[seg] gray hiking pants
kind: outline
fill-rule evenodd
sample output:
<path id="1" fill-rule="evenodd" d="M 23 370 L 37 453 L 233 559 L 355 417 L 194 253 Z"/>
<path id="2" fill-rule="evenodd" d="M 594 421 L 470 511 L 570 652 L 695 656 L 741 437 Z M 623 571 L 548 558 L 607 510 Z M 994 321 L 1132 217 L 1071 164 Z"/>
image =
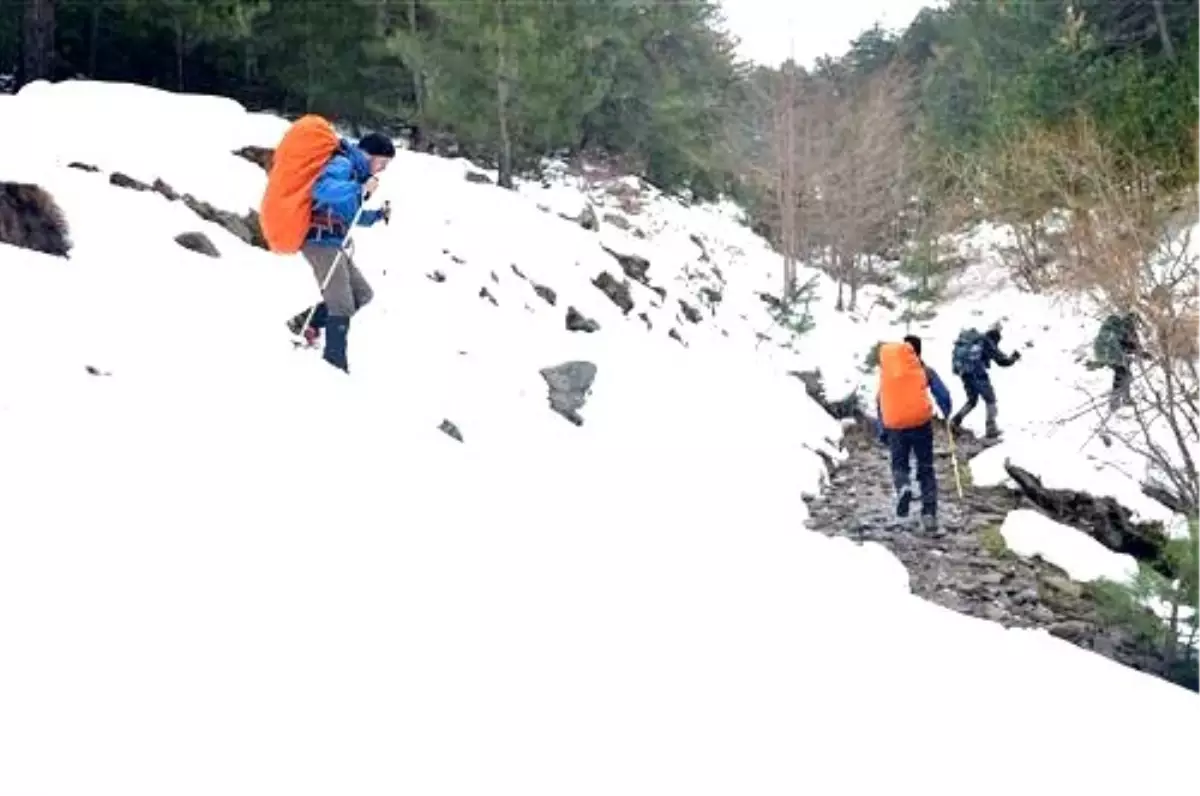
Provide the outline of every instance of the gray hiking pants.
<path id="1" fill-rule="evenodd" d="M 373 290 L 348 254 L 344 254 L 338 259 L 339 250 L 337 246 L 307 244 L 303 247 L 301 252 L 310 265 L 319 286 L 324 283 L 329 270 L 337 259 L 337 268 L 323 292 L 322 298 L 326 306 L 327 315 L 349 318 L 373 299 Z"/>

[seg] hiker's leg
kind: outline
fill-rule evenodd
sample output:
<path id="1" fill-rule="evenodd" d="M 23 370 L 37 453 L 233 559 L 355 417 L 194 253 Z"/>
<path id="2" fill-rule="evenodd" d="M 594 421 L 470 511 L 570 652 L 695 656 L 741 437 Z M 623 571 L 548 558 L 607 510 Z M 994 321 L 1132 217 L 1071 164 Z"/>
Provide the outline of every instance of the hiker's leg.
<path id="1" fill-rule="evenodd" d="M 373 300 L 373 290 L 357 266 L 351 259 L 347 258 L 346 262 L 350 288 L 356 313 Z"/>
<path id="2" fill-rule="evenodd" d="M 335 367 L 348 372 L 347 343 L 350 316 L 354 313 L 354 297 L 352 291 L 348 257 L 339 257 L 339 251 L 335 246 L 305 246 L 302 252 L 312 267 L 319 285 L 328 281 L 323 292 L 325 311 L 324 323 L 326 332 L 324 359 Z M 337 269 L 329 276 L 329 271 L 337 263 Z"/>
<path id="3" fill-rule="evenodd" d="M 904 428 L 903 430 L 889 430 L 887 435 L 889 448 L 891 469 L 896 500 L 895 507 L 897 518 L 907 518 L 912 497 L 910 458 L 912 451 L 910 431 Z"/>
<path id="4" fill-rule="evenodd" d="M 937 485 L 934 464 L 934 438 L 932 422 L 908 432 L 912 441 L 912 448 L 916 461 L 917 478 L 921 492 L 922 516 L 933 517 L 937 516 Z"/>
<path id="5" fill-rule="evenodd" d="M 354 300 L 346 256 L 339 258 L 339 248 L 332 246 L 319 246 L 309 244 L 302 249 L 302 253 L 312 268 L 314 276 L 319 286 L 326 283 L 322 296 L 325 307 L 325 321 L 333 317 L 349 317 L 354 312 Z M 332 276 L 327 276 L 336 261 L 337 267 Z"/>
<path id="6" fill-rule="evenodd" d="M 976 406 L 980 396 L 973 379 L 965 376 L 961 380 L 967 398 L 964 404 L 952 418 L 952 426 L 957 429 L 961 426 L 967 416 Z"/>
<path id="7" fill-rule="evenodd" d="M 1130 392 L 1132 377 L 1131 369 L 1125 364 L 1113 365 L 1113 383 L 1110 398 L 1110 409 L 1115 409 L 1123 403 L 1132 403 Z"/>
<path id="8" fill-rule="evenodd" d="M 997 425 L 998 407 L 995 392 L 990 380 L 985 378 L 977 386 L 978 394 L 985 404 L 986 420 L 986 436 L 993 437 L 998 436 L 999 430 Z"/>

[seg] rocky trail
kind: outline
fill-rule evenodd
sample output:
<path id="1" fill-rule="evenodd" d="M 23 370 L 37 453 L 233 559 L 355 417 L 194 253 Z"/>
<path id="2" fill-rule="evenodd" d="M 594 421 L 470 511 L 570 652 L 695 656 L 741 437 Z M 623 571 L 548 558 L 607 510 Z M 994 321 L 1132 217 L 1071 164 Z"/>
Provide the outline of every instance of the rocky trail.
<path id="1" fill-rule="evenodd" d="M 1009 510 L 1037 507 L 1021 494 L 1004 489 L 970 487 L 967 460 L 985 446 L 970 434 L 955 437 L 959 464 L 964 480 L 964 497 L 960 501 L 956 493 L 950 447 L 944 431 L 938 435 L 935 446 L 941 528 L 934 532 L 922 531 L 916 523 L 900 524 L 894 519 L 888 451 L 859 427 L 846 431 L 845 444 L 849 459 L 832 473 L 830 487 L 810 504 L 808 528 L 832 536 L 842 536 L 861 542 L 879 542 L 908 568 L 912 593 L 952 610 L 1012 627 L 1041 628 L 1062 639 L 1136 669 L 1165 677 L 1164 664 L 1159 653 L 1136 641 L 1131 632 L 1103 621 L 1087 586 L 1070 580 L 1062 570 L 1039 559 L 1021 559 L 1006 548 L 999 527 Z M 913 514 L 919 513 L 918 503 L 914 501 Z"/>

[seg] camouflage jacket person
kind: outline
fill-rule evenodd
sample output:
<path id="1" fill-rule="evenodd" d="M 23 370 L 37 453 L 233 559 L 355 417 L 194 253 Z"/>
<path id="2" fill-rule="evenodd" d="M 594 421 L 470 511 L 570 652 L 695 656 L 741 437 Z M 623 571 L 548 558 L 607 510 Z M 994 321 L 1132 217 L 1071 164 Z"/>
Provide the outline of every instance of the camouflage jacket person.
<path id="1" fill-rule="evenodd" d="M 1094 358 L 1098 364 L 1108 367 L 1122 367 L 1127 368 L 1131 357 L 1142 353 L 1142 348 L 1139 341 L 1136 316 L 1132 313 L 1114 314 L 1109 315 L 1102 323 L 1093 344 Z"/>

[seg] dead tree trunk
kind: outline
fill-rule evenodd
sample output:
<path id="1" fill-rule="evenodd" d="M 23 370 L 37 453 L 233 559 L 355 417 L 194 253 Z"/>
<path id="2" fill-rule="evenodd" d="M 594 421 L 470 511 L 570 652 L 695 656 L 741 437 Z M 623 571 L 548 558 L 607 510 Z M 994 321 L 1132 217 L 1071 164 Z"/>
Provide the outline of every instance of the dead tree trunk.
<path id="1" fill-rule="evenodd" d="M 497 184 L 504 188 L 513 189 L 512 158 L 512 147 L 508 125 L 508 103 L 510 92 L 508 42 L 505 29 L 506 22 L 503 1 L 496 4 L 497 14 L 497 70 L 496 79 L 497 107 L 500 143 L 499 163 Z"/>
<path id="2" fill-rule="evenodd" d="M 22 34 L 22 70 L 23 84 L 42 79 L 52 79 L 53 75 L 55 48 L 55 0 L 26 0 Z"/>

